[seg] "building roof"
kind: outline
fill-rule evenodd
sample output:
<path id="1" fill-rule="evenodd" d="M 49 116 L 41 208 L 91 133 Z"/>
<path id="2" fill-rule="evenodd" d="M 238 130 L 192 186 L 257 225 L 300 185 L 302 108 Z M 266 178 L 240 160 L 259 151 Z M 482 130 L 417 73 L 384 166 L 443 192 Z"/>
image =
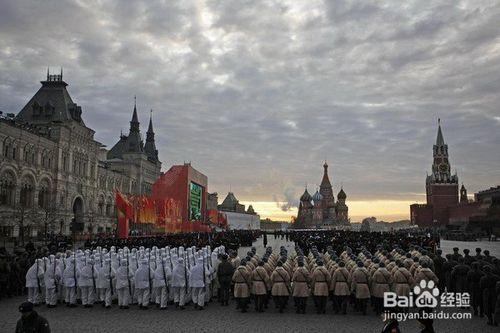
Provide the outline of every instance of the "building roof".
<path id="1" fill-rule="evenodd" d="M 220 206 L 222 207 L 220 208 L 234 209 L 234 207 L 240 202 L 236 198 L 232 192 L 228 192 L 227 196 L 226 197 Z"/>
<path id="2" fill-rule="evenodd" d="M 321 183 L 320 188 L 330 188 L 332 187 L 328 176 L 328 165 L 326 161 L 325 162 L 323 166 L 324 168 L 324 173 L 323 178 Z"/>
<path id="3" fill-rule="evenodd" d="M 108 151 L 107 155 L 107 159 L 122 159 L 123 155 L 125 151 L 125 145 L 127 140 L 127 136 L 125 135 L 121 135 L 119 141 Z"/>
<path id="4" fill-rule="evenodd" d="M 249 205 L 248 210 L 247 208 L 247 213 L 250 214 L 256 214 L 254 210 L 252 205 Z"/>
<path id="5" fill-rule="evenodd" d="M 42 124 L 54 122 L 59 122 L 76 121 L 83 125 L 85 125 L 81 116 L 82 111 L 80 106 L 74 103 L 66 88 L 68 84 L 62 80 L 62 71 L 60 75 L 50 75 L 47 71 L 47 79 L 41 82 L 42 86 L 16 116 L 16 121 L 25 122 L 35 124 Z"/>
<path id="6" fill-rule="evenodd" d="M 130 123 L 130 129 L 128 135 L 121 135 L 119 140 L 110 150 L 107 154 L 107 158 L 110 159 L 114 158 L 123 159 L 123 153 L 143 153 L 144 147 L 139 128 L 140 124 L 138 120 L 136 103 L 134 105 L 133 114 Z"/>
<path id="7" fill-rule="evenodd" d="M 313 198 L 312 198 L 315 203 L 321 202 L 323 200 L 323 196 L 321 195 L 319 191 L 315 191 L 317 192 L 313 195 Z"/>
<path id="8" fill-rule="evenodd" d="M 343 189 L 342 187 L 337 196 L 338 200 L 345 200 L 346 198 L 346 194 Z"/>
<path id="9" fill-rule="evenodd" d="M 306 188 L 303 194 L 300 198 L 300 201 L 305 202 L 305 201 L 310 202 L 312 199 L 311 195 L 309 193 Z"/>

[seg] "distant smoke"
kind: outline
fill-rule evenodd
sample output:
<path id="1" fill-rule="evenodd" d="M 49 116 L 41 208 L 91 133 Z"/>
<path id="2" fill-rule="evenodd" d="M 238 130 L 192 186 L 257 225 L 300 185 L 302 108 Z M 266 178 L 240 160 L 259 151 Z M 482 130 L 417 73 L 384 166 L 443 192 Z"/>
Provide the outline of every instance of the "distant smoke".
<path id="1" fill-rule="evenodd" d="M 274 200 L 276 203 L 278 208 L 285 212 L 289 211 L 293 208 L 298 206 L 298 202 L 297 197 L 294 190 L 290 187 L 284 189 L 283 196 L 283 200 L 281 200 L 275 195 L 273 196 Z"/>

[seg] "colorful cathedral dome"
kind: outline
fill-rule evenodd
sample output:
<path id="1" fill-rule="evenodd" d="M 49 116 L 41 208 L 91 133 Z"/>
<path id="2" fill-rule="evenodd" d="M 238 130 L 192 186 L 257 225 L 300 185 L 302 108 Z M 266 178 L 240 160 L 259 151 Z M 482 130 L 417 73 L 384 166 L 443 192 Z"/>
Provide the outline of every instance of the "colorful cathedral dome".
<path id="1" fill-rule="evenodd" d="M 300 201 L 305 202 L 310 202 L 312 198 L 310 194 L 308 193 L 307 188 L 306 188 L 303 194 L 300 198 Z"/>
<path id="2" fill-rule="evenodd" d="M 346 194 L 343 189 L 342 187 L 337 196 L 338 201 L 339 200 L 345 200 L 346 198 Z"/>
<path id="3" fill-rule="evenodd" d="M 319 191 L 315 191 L 317 192 L 313 195 L 313 198 L 312 198 L 315 203 L 321 202 L 323 200 L 323 196 L 321 195 Z"/>

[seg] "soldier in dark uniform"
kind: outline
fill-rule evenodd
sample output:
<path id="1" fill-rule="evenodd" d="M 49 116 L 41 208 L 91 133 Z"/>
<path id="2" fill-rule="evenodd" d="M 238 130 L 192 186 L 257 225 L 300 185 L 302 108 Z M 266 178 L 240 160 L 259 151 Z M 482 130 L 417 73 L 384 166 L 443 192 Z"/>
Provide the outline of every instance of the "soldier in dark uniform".
<path id="1" fill-rule="evenodd" d="M 447 260 L 443 265 L 443 271 L 445 279 L 445 286 L 448 292 L 453 292 L 454 290 L 454 285 L 451 274 L 453 269 L 457 264 L 457 262 L 452 259 L 452 255 L 451 254 L 447 254 L 446 256 Z"/>
<path id="2" fill-rule="evenodd" d="M 490 252 L 487 250 L 486 250 L 482 253 L 484 253 L 484 258 L 482 259 L 488 263 L 492 263 L 492 259 L 493 261 L 494 257 L 490 256 Z"/>
<path id="3" fill-rule="evenodd" d="M 484 317 L 484 313 L 482 297 L 482 292 L 480 286 L 480 279 L 484 274 L 479 269 L 479 262 L 472 262 L 472 268 L 467 274 L 467 279 L 469 291 L 471 295 L 472 306 L 475 316 L 479 315 L 480 317 Z"/>
<path id="4" fill-rule="evenodd" d="M 496 298 L 496 292 L 495 290 L 498 277 L 492 274 L 490 265 L 483 268 L 485 274 L 480 280 L 480 287 L 482 291 L 483 295 L 483 301 L 484 311 L 488 319 L 487 325 L 493 325 L 493 316 Z"/>
<path id="5" fill-rule="evenodd" d="M 454 247 L 453 250 L 453 254 L 451 254 L 452 261 L 453 259 L 454 261 L 458 262 L 458 258 L 462 257 L 463 256 L 459 253 L 459 249 L 458 247 Z"/>
<path id="6" fill-rule="evenodd" d="M 445 280 L 443 266 L 446 261 L 446 259 L 442 257 L 442 251 L 443 250 L 439 249 L 436 252 L 436 254 L 433 259 L 434 265 L 434 271 L 439 280 L 438 285 L 439 290 L 442 291 L 444 290 L 445 282 Z"/>
<path id="7" fill-rule="evenodd" d="M 469 266 L 465 265 L 463 256 L 458 258 L 458 263 L 453 269 L 451 273 L 451 277 L 454 282 L 455 292 L 461 293 L 466 292 L 468 291 L 467 278 L 467 274 L 469 270 Z"/>
<path id="8" fill-rule="evenodd" d="M 37 312 L 33 310 L 33 304 L 29 302 L 25 302 L 19 307 L 19 311 L 22 313 L 22 317 L 18 321 L 16 327 L 16 333 L 50 333 L 50 328 L 48 322 L 44 317 L 40 316 Z"/>
<path id="9" fill-rule="evenodd" d="M 470 251 L 469 249 L 465 249 L 463 250 L 464 254 L 464 261 L 463 259 L 464 264 L 469 266 L 470 267 L 473 261 L 474 263 L 475 259 L 475 258 L 469 255 Z"/>
<path id="10" fill-rule="evenodd" d="M 482 254 L 481 256 L 481 250 L 482 252 L 481 248 L 477 248 L 475 249 L 476 253 L 475 257 L 476 261 L 482 260 L 483 258 Z"/>
<path id="11" fill-rule="evenodd" d="M 5 255 L 4 254 L 0 254 L 0 299 L 1 299 L 10 295 L 11 294 L 9 289 L 10 285 L 9 281 L 10 279 L 10 266 Z"/>
<path id="12" fill-rule="evenodd" d="M 222 254 L 221 258 L 221 262 L 217 268 L 217 275 L 220 286 L 221 295 L 220 300 L 222 306 L 228 306 L 229 295 L 231 287 L 231 280 L 235 270 L 232 264 L 228 261 L 228 257 L 226 254 Z"/>

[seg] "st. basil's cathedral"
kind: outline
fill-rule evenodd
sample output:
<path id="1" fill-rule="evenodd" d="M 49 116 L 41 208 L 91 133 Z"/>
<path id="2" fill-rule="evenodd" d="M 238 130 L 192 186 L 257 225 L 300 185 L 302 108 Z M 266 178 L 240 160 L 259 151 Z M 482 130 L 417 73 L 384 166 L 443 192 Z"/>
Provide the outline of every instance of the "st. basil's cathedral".
<path id="1" fill-rule="evenodd" d="M 323 166 L 324 170 L 323 178 L 319 189 L 311 196 L 306 188 L 300 199 L 297 218 L 293 224 L 293 228 L 298 229 L 321 228 L 326 228 L 349 225 L 350 223 L 348 216 L 348 207 L 346 203 L 347 196 L 342 187 L 337 196 L 337 202 L 335 202 L 335 198 L 328 174 L 328 164 L 325 162 Z"/>

